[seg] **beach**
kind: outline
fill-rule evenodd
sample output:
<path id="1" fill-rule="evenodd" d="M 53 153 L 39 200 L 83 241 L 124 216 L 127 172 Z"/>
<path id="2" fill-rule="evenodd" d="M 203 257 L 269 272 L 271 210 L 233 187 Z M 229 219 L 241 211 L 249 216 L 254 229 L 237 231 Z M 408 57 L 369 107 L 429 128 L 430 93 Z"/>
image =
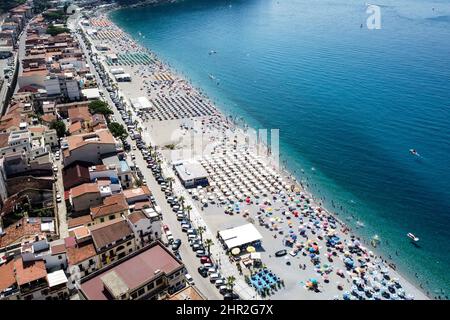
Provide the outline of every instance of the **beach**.
<path id="1" fill-rule="evenodd" d="M 139 45 L 109 20 L 106 13 L 101 13 L 90 19 L 90 26 L 97 31 L 88 36 L 94 45 L 104 44 L 110 50 L 98 53 L 99 59 L 110 69 L 119 67 L 132 78 L 131 82 L 117 82 L 117 90 L 139 123 L 144 140 L 157 148 L 164 160 L 167 173 L 172 175 L 171 164 L 179 160 L 193 159 L 200 162 L 210 176 L 210 187 L 199 190 L 177 190 L 187 195 L 195 206 L 202 221 L 213 235 L 220 230 L 248 222 L 253 223 L 263 236 L 261 255 L 262 262 L 283 280 L 285 287 L 271 295 L 272 299 L 427 299 L 426 295 L 385 262 L 370 244 L 352 233 L 349 227 L 325 209 L 319 199 L 315 199 L 303 182 L 298 182 L 290 173 L 280 169 L 276 162 L 276 157 L 268 151 L 267 146 L 258 143 L 254 129 L 238 126 L 230 117 L 223 114 L 206 96 L 157 58 L 155 54 Z M 131 100 L 143 96 L 147 97 L 152 106 L 150 110 L 133 110 Z M 280 258 L 274 256 L 274 252 L 286 248 L 290 254 Z M 118 57 L 117 63 L 110 60 L 106 56 L 114 54 Z M 285 247 L 286 239 L 292 243 L 291 247 Z"/>

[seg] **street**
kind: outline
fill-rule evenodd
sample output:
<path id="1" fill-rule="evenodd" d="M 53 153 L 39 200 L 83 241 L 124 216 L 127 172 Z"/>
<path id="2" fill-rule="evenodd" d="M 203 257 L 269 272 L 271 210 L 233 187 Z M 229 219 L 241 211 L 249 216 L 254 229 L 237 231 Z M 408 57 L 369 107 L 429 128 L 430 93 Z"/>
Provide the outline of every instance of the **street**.
<path id="1" fill-rule="evenodd" d="M 196 269 L 200 266 L 199 258 L 195 256 L 195 252 L 192 251 L 187 242 L 187 235 L 181 231 L 181 227 L 179 223 L 176 219 L 176 215 L 172 210 L 151 171 L 147 168 L 147 164 L 139 150 L 133 152 L 136 156 L 135 162 L 142 172 L 153 195 L 158 206 L 160 206 L 163 213 L 163 223 L 168 225 L 175 239 L 178 238 L 182 240 L 182 244 L 179 250 L 181 256 L 188 272 L 193 278 L 196 286 L 207 298 L 213 300 L 224 299 L 214 285 L 210 283 L 208 278 L 202 278 Z M 104 97 L 112 108 L 115 120 L 126 128 L 126 126 L 120 114 L 111 99 L 108 93 Z M 96 77 L 99 88 L 107 92 L 103 86 L 100 78 L 88 54 L 85 55 L 92 74 Z M 87 53 L 86 46 L 78 33 L 77 37 L 84 52 Z M 135 142 L 128 138 L 127 141 L 133 146 L 135 146 Z M 93 46 L 92 51 L 96 50 Z"/>

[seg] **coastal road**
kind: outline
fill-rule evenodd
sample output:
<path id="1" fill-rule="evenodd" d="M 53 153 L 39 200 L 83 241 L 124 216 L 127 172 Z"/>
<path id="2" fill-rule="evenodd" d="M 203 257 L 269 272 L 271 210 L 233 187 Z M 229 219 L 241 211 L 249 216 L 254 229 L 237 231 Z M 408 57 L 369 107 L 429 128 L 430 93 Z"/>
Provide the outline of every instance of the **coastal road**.
<path id="1" fill-rule="evenodd" d="M 223 298 L 214 285 L 210 283 L 208 278 L 202 278 L 196 270 L 200 265 L 199 259 L 191 249 L 188 243 L 186 234 L 181 231 L 181 227 L 179 223 L 176 219 L 176 215 L 172 210 L 154 177 L 150 169 L 146 167 L 147 164 L 138 149 L 136 151 L 132 151 L 136 156 L 135 164 L 142 172 L 153 195 L 158 206 L 160 206 L 163 213 L 163 223 L 168 225 L 174 237 L 182 240 L 182 244 L 179 250 L 181 256 L 184 264 L 188 272 L 193 278 L 195 282 L 195 286 L 199 289 L 206 298 L 210 300 L 222 300 Z M 121 124 L 126 128 L 126 125 L 122 119 L 120 114 L 115 106 L 106 90 L 103 86 L 100 78 L 90 58 L 84 42 L 79 34 L 76 35 L 82 49 L 85 53 L 86 59 L 92 73 L 96 77 L 99 88 L 105 92 L 105 99 L 112 108 L 116 121 Z M 128 140 L 133 147 L 135 144 L 129 137 Z M 91 47 L 95 50 L 94 46 Z"/>

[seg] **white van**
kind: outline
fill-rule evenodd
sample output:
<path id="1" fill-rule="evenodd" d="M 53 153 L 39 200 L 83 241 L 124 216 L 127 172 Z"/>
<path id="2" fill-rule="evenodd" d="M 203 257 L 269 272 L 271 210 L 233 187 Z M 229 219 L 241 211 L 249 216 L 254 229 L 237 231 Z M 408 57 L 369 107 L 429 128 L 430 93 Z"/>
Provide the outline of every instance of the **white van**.
<path id="1" fill-rule="evenodd" d="M 186 273 L 185 276 L 186 280 L 188 284 L 192 285 L 196 284 L 194 282 L 194 280 L 190 274 Z"/>

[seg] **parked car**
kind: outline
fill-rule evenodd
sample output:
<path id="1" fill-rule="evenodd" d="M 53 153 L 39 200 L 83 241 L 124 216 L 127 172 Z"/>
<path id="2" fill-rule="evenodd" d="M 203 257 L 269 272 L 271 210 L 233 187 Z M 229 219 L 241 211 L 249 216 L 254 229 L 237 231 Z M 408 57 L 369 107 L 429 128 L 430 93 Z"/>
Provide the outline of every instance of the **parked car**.
<path id="1" fill-rule="evenodd" d="M 56 200 L 59 204 L 62 200 L 61 195 L 58 193 L 56 195 Z"/>
<path id="2" fill-rule="evenodd" d="M 186 231 L 190 230 L 191 226 L 189 223 L 185 223 L 181 225 L 181 228 L 183 232 L 188 232 Z"/>
<path id="3" fill-rule="evenodd" d="M 197 250 L 196 252 L 196 256 L 200 258 L 201 257 L 207 256 L 206 252 L 203 250 Z"/>
<path id="4" fill-rule="evenodd" d="M 211 275 L 210 273 L 209 279 L 210 277 L 210 282 L 213 283 L 215 283 L 215 281 L 220 279 L 221 277 L 222 276 L 218 273 L 212 273 Z"/>
<path id="5" fill-rule="evenodd" d="M 206 278 L 208 275 L 207 269 L 205 267 L 201 266 L 199 267 L 197 268 L 199 269 L 197 269 L 200 275 L 204 278 Z"/>
<path id="6" fill-rule="evenodd" d="M 201 264 L 204 264 L 211 263 L 211 259 L 209 257 L 205 256 L 201 257 L 200 260 Z"/>
<path id="7" fill-rule="evenodd" d="M 194 280 L 190 274 L 186 273 L 185 275 L 186 281 L 188 284 L 193 285 L 195 284 Z"/>
<path id="8" fill-rule="evenodd" d="M 182 243 L 183 242 L 179 239 L 176 239 L 172 244 L 172 249 L 173 251 L 177 251 L 181 245 Z"/>
<path id="9" fill-rule="evenodd" d="M 228 293 L 224 295 L 224 300 L 240 300 L 240 296 L 235 293 Z"/>
<path id="10" fill-rule="evenodd" d="M 218 289 L 220 286 L 226 285 L 224 284 L 226 283 L 224 278 L 221 278 L 215 281 L 215 285 Z"/>
<path id="11" fill-rule="evenodd" d="M 221 285 L 218 289 L 219 289 L 219 292 L 223 295 L 224 295 L 230 292 L 229 288 L 225 285 Z"/>

